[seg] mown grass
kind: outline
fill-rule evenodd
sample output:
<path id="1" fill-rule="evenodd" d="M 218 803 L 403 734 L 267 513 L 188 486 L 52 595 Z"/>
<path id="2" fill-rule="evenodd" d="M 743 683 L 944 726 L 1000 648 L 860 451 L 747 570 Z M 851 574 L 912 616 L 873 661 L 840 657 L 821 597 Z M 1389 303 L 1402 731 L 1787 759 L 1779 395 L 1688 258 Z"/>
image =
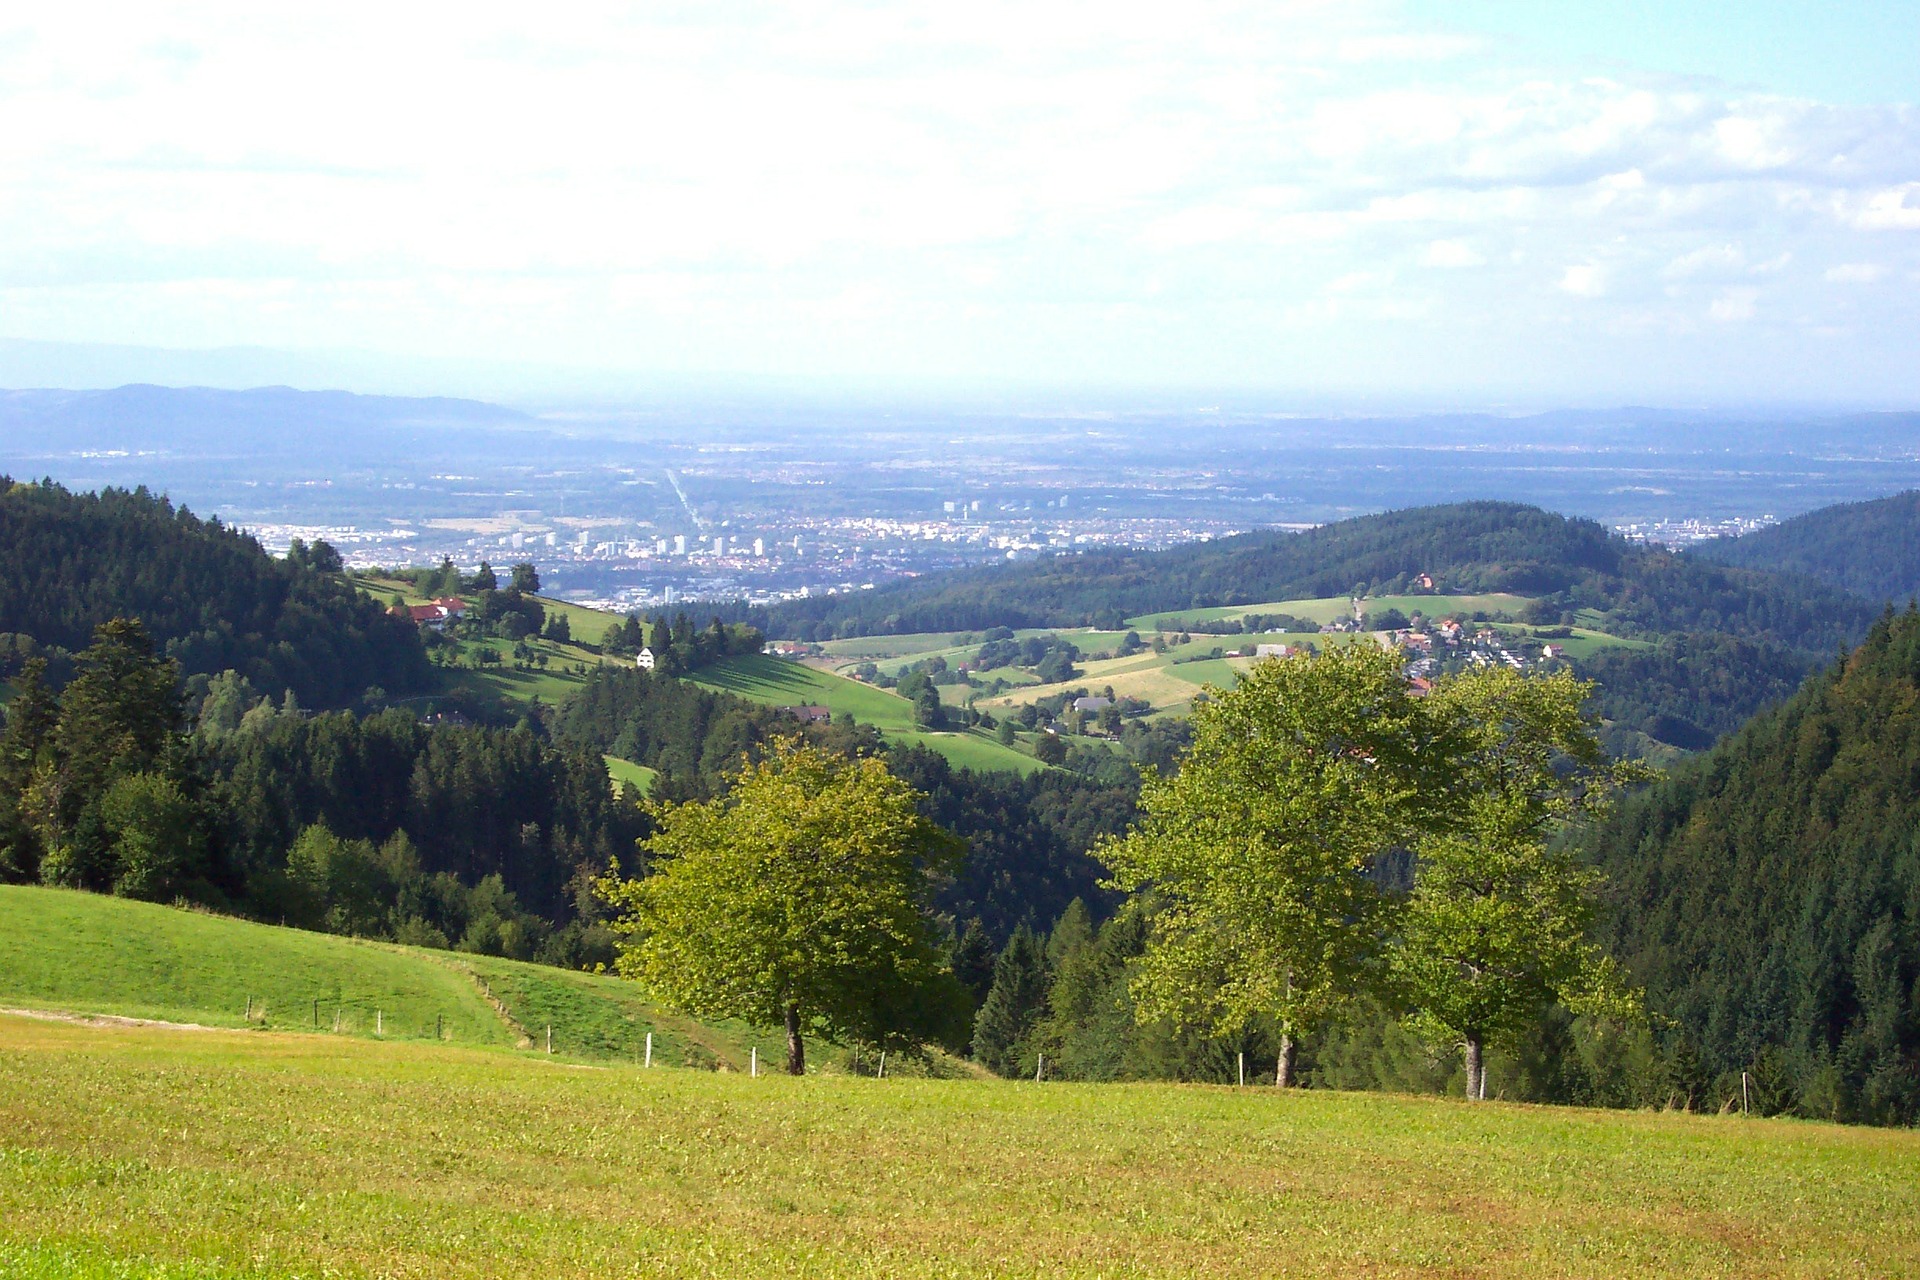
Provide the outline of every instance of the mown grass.
<path id="1" fill-rule="evenodd" d="M 696 671 L 690 678 L 696 683 L 773 706 L 824 705 L 835 715 L 850 714 L 860 723 L 878 729 L 890 740 L 928 746 L 958 766 L 989 770 L 1029 771 L 1045 767 L 1031 757 L 1003 746 L 982 732 L 930 732 L 915 725 L 912 704 L 895 693 L 801 663 L 763 655 L 748 655 L 725 659 Z"/>
<path id="2" fill-rule="evenodd" d="M 1242 618 L 1250 614 L 1287 613 L 1322 625 L 1352 618 L 1352 601 L 1346 596 L 1306 598 L 1185 610 L 1170 610 L 1129 619 L 1127 625 L 1142 630 L 1166 630 L 1176 622 L 1192 623 Z M 1446 595 L 1396 595 L 1364 598 L 1363 610 L 1377 612 L 1392 608 L 1409 615 L 1416 610 L 1433 619 L 1453 613 L 1471 614 L 1476 611 L 1518 613 L 1531 599 L 1507 593 Z"/>
<path id="3" fill-rule="evenodd" d="M 657 770 L 620 758 L 609 755 L 603 757 L 607 766 L 609 775 L 617 787 L 622 784 L 632 784 L 643 797 L 649 794 L 658 776 Z"/>
<path id="4" fill-rule="evenodd" d="M 656 1008 L 631 982 L 499 958 L 337 937 L 75 891 L 0 885 L 0 1007 L 165 1020 L 221 1028 L 268 1028 L 352 1038 L 425 1039 L 498 1048 L 529 1047 L 546 1053 L 550 1028 L 554 1054 L 588 1060 L 639 1060 L 653 1032 L 656 1062 L 746 1071 L 752 1051 L 784 1061 L 784 1040 L 732 1022 L 706 1026 Z M 837 1069 L 844 1057 L 823 1043 L 812 1049 L 820 1065 Z"/>
<path id="5" fill-rule="evenodd" d="M 565 1069 L 534 1055 L 301 1036 L 87 1028 L 4 1019 L 0 1021 L 0 1270 L 29 1275 L 548 1277 L 655 1275 L 960 1276 L 1272 1275 L 1705 1276 L 1906 1275 L 1920 1270 L 1920 1135 L 1795 1122 L 1584 1111 L 1385 1096 L 1161 1085 L 1080 1085 L 813 1076 L 797 1079 L 635 1068 Z"/>
<path id="6" fill-rule="evenodd" d="M 884 731 L 914 728 L 912 704 L 893 693 L 794 661 L 763 655 L 746 655 L 728 658 L 702 668 L 688 677 L 695 683 L 772 706 L 822 705 L 836 714 L 851 714 L 860 722 Z"/>
<path id="7" fill-rule="evenodd" d="M 25 886 L 0 886 L 0 1006 L 41 1008 L 233 1027 L 264 1026 L 371 1035 L 377 1030 L 389 1038 L 443 1037 L 462 1044 L 511 1044 L 507 1030 L 467 977 L 430 958 L 434 953 L 272 926 L 81 892 Z"/>

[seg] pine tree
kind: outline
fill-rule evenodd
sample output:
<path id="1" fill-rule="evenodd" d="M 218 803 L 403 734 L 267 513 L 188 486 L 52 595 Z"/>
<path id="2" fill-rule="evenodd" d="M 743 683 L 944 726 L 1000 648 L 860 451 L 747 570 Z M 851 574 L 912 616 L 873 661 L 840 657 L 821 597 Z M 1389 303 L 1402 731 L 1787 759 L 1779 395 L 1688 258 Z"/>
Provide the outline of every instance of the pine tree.
<path id="1" fill-rule="evenodd" d="M 973 1058 L 1002 1076 L 1025 1075 L 1033 1061 L 1028 1041 L 1045 1008 L 1049 979 L 1043 948 L 1032 930 L 1023 923 L 1016 929 L 995 963 L 993 983 L 974 1020 Z"/>
<path id="2" fill-rule="evenodd" d="M 15 695 L 5 710 L 5 730 L 0 735 L 0 881 L 27 882 L 38 877 L 42 850 L 40 841 L 20 803 L 34 776 L 56 720 L 57 705 L 44 680 L 46 661 L 38 657 L 29 659 L 15 682 Z"/>

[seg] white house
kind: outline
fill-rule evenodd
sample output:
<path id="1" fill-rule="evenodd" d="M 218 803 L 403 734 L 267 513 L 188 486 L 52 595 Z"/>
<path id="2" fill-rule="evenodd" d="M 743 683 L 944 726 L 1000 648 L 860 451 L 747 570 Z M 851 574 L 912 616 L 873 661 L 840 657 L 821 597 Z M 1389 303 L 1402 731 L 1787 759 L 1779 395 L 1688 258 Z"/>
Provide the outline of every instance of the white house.
<path id="1" fill-rule="evenodd" d="M 655 669 L 655 656 L 649 647 L 641 647 L 636 656 L 636 664 L 640 669 L 651 671 Z"/>

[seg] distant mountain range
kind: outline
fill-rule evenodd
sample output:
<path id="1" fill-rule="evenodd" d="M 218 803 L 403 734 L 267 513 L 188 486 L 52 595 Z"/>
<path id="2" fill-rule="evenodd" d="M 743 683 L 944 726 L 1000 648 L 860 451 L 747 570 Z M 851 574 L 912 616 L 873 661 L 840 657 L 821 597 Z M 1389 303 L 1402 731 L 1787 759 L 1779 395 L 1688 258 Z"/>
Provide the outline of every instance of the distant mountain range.
<path id="1" fill-rule="evenodd" d="M 0 391 L 0 429 L 10 455 L 87 450 L 219 455 L 310 456 L 319 448 L 342 455 L 386 456 L 414 445 L 423 434 L 456 429 L 525 427 L 534 421 L 518 411 L 472 400 L 358 395 L 340 391 L 314 392 L 278 387 L 232 390 L 131 385 L 100 391 L 32 390 Z"/>

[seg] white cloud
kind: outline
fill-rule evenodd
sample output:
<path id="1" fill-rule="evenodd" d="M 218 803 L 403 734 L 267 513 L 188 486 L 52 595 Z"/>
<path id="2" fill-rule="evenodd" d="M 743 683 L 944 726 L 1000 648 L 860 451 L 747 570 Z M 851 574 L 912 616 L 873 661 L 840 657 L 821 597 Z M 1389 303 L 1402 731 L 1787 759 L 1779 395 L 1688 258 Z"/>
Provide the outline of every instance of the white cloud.
<path id="1" fill-rule="evenodd" d="M 1566 268 L 1559 282 L 1559 288 L 1566 293 L 1583 298 L 1599 298 L 1607 292 L 1606 274 L 1600 266 L 1591 263 L 1572 265 Z"/>
<path id="2" fill-rule="evenodd" d="M 1849 263 L 1834 266 L 1825 271 L 1822 277 L 1825 281 L 1834 283 L 1871 284 L 1881 279 L 1887 273 L 1882 265 L 1874 263 Z"/>
<path id="3" fill-rule="evenodd" d="M 1714 300 L 1709 309 L 1709 318 L 1724 323 L 1744 321 L 1754 318 L 1759 293 L 1757 289 L 1742 287 L 1727 290 Z"/>
<path id="4" fill-rule="evenodd" d="M 587 351 L 677 368 L 1042 377 L 1054 369 L 1167 382 L 1328 377 L 1366 386 L 1397 341 L 1431 355 L 1441 375 L 1494 377 L 1573 330 L 1593 359 L 1636 375 L 1647 363 L 1622 333 L 1666 335 L 1662 356 L 1688 368 L 1723 367 L 1730 337 L 1699 322 L 1752 318 L 1759 296 L 1738 282 L 1766 277 L 1768 320 L 1873 333 L 1865 355 L 1911 386 L 1916 304 L 1896 289 L 1841 295 L 1820 285 L 1871 260 L 1908 274 L 1919 264 L 1901 232 L 1920 228 L 1920 109 L 1844 107 L 1730 91 L 1711 82 L 1511 61 L 1500 47 L 1421 30 L 1390 0 L 1201 0 L 1177 10 L 1142 0 L 802 6 L 745 1 L 724 6 L 568 8 L 564 22 L 501 3 L 445 12 L 355 3 L 306 12 L 209 4 L 24 6 L 0 31 L 0 335 L 202 345 L 253 342 L 574 361 Z M 1395 295 L 1391 268 L 1420 264 L 1419 295 Z"/>
<path id="5" fill-rule="evenodd" d="M 1464 268 L 1485 265 L 1486 258 L 1464 242 L 1457 240 L 1436 240 L 1429 243 L 1422 257 L 1422 262 L 1427 266 L 1445 268 Z"/>

